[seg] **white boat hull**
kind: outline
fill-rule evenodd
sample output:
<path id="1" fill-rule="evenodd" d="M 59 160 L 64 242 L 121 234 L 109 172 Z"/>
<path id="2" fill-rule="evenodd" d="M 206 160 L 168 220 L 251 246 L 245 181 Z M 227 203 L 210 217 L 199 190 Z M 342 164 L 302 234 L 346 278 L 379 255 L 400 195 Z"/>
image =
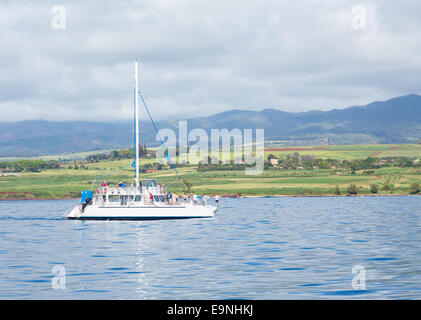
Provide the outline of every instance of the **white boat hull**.
<path id="1" fill-rule="evenodd" d="M 99 206 L 91 205 L 86 207 L 83 211 L 79 204 L 64 216 L 68 219 L 89 220 L 146 220 L 169 219 L 207 218 L 212 218 L 217 210 L 217 207 L 213 206 L 191 205 L 153 206 Z"/>

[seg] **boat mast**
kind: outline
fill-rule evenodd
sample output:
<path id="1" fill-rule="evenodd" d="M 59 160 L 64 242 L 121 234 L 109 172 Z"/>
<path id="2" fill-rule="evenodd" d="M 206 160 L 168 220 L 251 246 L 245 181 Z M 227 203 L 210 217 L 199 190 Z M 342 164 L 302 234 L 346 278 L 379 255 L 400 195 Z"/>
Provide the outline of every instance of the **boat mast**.
<path id="1" fill-rule="evenodd" d="M 139 99 L 138 96 L 139 92 L 138 87 L 138 62 L 136 59 L 135 64 L 135 138 L 135 160 L 136 182 L 136 188 L 139 188 L 139 112 L 138 103 Z"/>

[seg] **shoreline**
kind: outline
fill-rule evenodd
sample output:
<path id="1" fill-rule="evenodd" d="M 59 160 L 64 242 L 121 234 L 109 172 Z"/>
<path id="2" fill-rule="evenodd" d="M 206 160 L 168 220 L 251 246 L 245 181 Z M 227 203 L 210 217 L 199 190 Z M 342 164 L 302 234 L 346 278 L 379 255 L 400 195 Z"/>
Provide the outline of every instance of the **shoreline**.
<path id="1" fill-rule="evenodd" d="M 332 195 L 328 194 L 324 195 L 252 195 L 230 194 L 225 194 L 223 195 L 218 195 L 220 199 L 225 198 L 275 198 L 286 197 L 305 198 L 340 197 L 344 198 L 361 197 L 377 197 L 410 196 L 420 196 L 421 194 L 368 194 L 346 195 Z M 58 200 L 56 201 L 63 200 L 79 200 L 79 198 L 68 198 L 65 197 L 61 198 L 36 198 L 32 199 L 24 198 L 14 198 L 4 199 L 0 198 L 0 202 L 5 201 L 47 201 Z M 209 195 L 208 198 L 212 198 L 216 195 Z"/>
<path id="2" fill-rule="evenodd" d="M 420 196 L 420 194 L 368 194 L 346 195 L 331 195 L 328 194 L 324 195 L 255 195 L 251 195 L 229 196 L 231 195 L 224 196 L 220 196 L 220 198 L 269 198 L 274 197 L 272 198 L 281 197 L 341 197 L 345 198 L 356 197 L 379 197 L 400 196 Z"/>

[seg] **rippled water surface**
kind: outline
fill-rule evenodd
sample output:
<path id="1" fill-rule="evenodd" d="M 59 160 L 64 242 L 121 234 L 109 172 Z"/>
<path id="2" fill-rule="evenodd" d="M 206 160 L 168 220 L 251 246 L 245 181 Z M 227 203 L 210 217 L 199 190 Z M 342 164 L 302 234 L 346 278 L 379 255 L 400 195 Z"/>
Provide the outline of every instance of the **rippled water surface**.
<path id="1" fill-rule="evenodd" d="M 0 298 L 39 299 L 301 299 L 362 299 L 392 298 L 407 299 L 421 299 L 421 197 L 406 197 L 334 198 L 269 198 L 223 199 L 215 219 L 204 219 L 157 221 L 69 221 L 61 218 L 77 201 L 48 201 L 0 202 Z M 53 276 L 52 268 L 57 265 L 63 266 L 66 274 L 66 289 L 52 289 Z M 365 290 L 355 290 L 352 285 L 354 265 L 365 268 L 366 279 Z"/>

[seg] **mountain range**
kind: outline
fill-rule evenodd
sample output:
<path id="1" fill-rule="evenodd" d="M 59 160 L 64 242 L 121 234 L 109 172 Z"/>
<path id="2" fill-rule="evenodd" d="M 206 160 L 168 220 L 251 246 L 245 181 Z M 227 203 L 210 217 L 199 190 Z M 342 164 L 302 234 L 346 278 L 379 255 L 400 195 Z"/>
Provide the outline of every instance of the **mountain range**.
<path id="1" fill-rule="evenodd" d="M 362 106 L 354 106 L 343 109 L 335 109 L 328 111 L 288 112 L 275 109 L 265 109 L 260 111 L 232 110 L 205 117 L 192 118 L 188 119 L 188 129 L 201 128 L 209 132 L 211 128 L 216 129 L 254 129 L 259 128 L 265 130 L 265 140 L 278 142 L 285 145 L 312 145 L 319 144 L 328 138 L 329 143 L 338 144 L 397 143 L 415 143 L 421 139 L 421 96 L 414 94 L 398 97 L 385 101 L 378 101 Z M 67 153 L 106 149 L 127 148 L 133 145 L 133 122 L 119 122 L 115 123 L 82 121 L 62 121 L 58 122 L 39 120 L 13 122 L 0 122 L 0 157 L 9 156 L 30 156 Z M 141 139 L 149 145 L 157 144 L 153 127 L 149 121 L 140 121 Z M 178 120 L 158 121 L 156 127 L 177 130 Z"/>

